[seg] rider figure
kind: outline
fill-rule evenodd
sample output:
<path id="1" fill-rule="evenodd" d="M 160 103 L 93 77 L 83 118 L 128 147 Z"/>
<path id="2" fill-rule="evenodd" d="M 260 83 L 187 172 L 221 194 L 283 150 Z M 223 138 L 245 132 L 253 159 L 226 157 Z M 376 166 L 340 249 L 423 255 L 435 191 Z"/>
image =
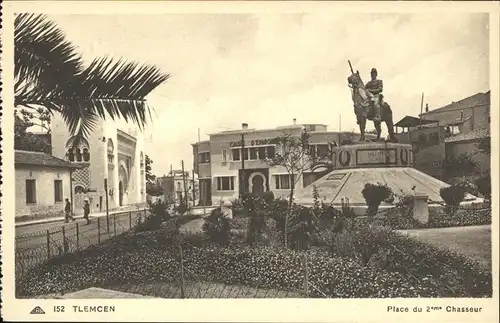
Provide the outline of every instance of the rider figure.
<path id="1" fill-rule="evenodd" d="M 380 96 L 383 90 L 383 84 L 382 80 L 376 79 L 378 74 L 376 69 L 372 67 L 371 72 L 371 80 L 365 85 L 365 89 L 373 95 L 371 99 L 373 108 L 370 114 L 371 118 L 374 122 L 377 133 L 377 139 L 380 139 L 380 135 L 381 129 L 380 125 L 381 119 L 381 113 Z"/>

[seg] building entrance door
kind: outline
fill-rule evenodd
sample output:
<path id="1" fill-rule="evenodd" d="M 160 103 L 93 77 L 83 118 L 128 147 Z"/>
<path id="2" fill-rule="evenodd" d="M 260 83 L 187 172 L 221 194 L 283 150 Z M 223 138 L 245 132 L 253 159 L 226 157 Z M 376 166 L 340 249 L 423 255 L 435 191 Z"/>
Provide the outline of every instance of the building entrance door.
<path id="1" fill-rule="evenodd" d="M 249 181 L 249 191 L 253 194 L 257 195 L 261 195 L 266 191 L 265 178 L 263 174 L 259 172 L 258 173 L 254 173 L 250 176 Z"/>
<path id="2" fill-rule="evenodd" d="M 123 204 L 123 183 L 121 180 L 119 183 L 119 206 L 122 206 Z"/>

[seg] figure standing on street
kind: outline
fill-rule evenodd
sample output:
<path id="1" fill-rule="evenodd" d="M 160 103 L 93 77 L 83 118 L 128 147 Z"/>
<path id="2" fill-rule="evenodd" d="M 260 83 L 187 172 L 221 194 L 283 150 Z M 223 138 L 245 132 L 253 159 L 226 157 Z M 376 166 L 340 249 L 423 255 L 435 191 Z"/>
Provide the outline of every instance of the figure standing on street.
<path id="1" fill-rule="evenodd" d="M 85 199 L 84 204 L 84 218 L 87 222 L 87 224 L 91 224 L 89 223 L 91 222 L 89 218 L 90 212 L 90 207 L 89 200 L 87 199 Z"/>
<path id="2" fill-rule="evenodd" d="M 70 218 L 73 220 L 71 221 L 75 221 L 75 218 L 72 216 L 71 211 L 71 203 L 67 197 L 65 200 L 65 222 L 68 223 Z"/>

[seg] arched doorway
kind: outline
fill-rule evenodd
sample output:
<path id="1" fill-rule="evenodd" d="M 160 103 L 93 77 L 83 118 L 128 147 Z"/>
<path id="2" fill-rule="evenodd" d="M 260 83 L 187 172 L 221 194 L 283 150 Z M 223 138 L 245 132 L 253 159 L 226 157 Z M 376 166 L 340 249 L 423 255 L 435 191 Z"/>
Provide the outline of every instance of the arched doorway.
<path id="1" fill-rule="evenodd" d="M 119 192 L 119 202 L 119 206 L 122 206 L 127 203 L 127 202 L 124 195 L 126 194 L 128 187 L 128 180 L 129 178 L 126 170 L 124 166 L 120 164 L 119 173 L 119 188 L 118 186 Z"/>
<path id="2" fill-rule="evenodd" d="M 250 175 L 249 180 L 249 192 L 256 195 L 262 195 L 266 190 L 266 180 L 265 175 L 259 172 L 255 172 Z"/>
<path id="3" fill-rule="evenodd" d="M 119 206 L 122 206 L 123 204 L 123 183 L 121 180 L 119 183 Z"/>

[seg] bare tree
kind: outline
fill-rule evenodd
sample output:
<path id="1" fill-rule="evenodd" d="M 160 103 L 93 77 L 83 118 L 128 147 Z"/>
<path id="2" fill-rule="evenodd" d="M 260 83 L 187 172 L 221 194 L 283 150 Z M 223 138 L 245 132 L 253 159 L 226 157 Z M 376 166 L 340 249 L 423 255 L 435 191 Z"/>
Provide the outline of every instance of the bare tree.
<path id="1" fill-rule="evenodd" d="M 299 136 L 285 133 L 284 135 L 274 138 L 273 142 L 276 144 L 276 150 L 274 156 L 265 160 L 270 167 L 277 166 L 282 166 L 287 172 L 290 185 L 290 191 L 288 199 L 288 209 L 285 217 L 284 240 L 284 245 L 286 249 L 288 246 L 288 231 L 289 219 L 291 215 L 295 190 L 295 186 L 302 177 L 304 171 L 310 169 L 312 164 L 313 159 L 310 153 L 309 142 L 310 136 L 307 131 L 303 130 Z"/>

